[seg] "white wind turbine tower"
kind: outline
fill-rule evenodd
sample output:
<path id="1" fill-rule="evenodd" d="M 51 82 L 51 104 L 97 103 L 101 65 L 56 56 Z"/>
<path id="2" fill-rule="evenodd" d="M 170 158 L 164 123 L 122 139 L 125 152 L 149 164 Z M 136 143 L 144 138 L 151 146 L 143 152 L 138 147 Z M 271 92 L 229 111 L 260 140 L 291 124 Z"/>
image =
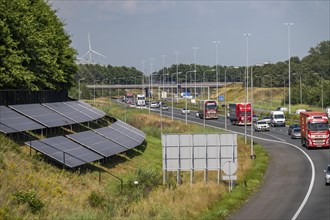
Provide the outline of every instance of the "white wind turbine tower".
<path id="1" fill-rule="evenodd" d="M 89 50 L 80 58 L 83 58 L 87 55 L 89 54 L 89 63 L 91 64 L 93 63 L 92 58 L 92 53 L 96 54 L 105 58 L 107 57 L 99 53 L 94 50 L 93 51 L 91 47 L 90 36 L 88 32 L 88 34 Z"/>

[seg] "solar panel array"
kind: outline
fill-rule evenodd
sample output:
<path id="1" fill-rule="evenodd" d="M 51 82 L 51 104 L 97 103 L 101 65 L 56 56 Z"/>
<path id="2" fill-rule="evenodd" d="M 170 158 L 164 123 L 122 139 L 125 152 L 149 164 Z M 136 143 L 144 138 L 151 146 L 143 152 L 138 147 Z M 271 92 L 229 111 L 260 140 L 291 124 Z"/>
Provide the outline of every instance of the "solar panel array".
<path id="1" fill-rule="evenodd" d="M 18 132 L 25 131 L 42 129 L 46 128 L 57 127 L 79 123 L 91 121 L 104 117 L 106 114 L 102 111 L 86 103 L 79 101 L 70 101 L 68 102 L 61 102 L 51 103 L 35 104 L 13 105 L 9 106 L 9 108 L 5 106 L 0 106 L 0 131 L 5 134 Z"/>
<path id="2" fill-rule="evenodd" d="M 107 127 L 76 133 L 70 135 L 39 140 L 25 143 L 40 152 L 71 168 L 83 165 L 83 164 L 99 160 L 105 157 L 109 157 L 126 151 L 140 145 L 144 141 L 145 135 L 143 132 L 121 121 L 118 121 Z"/>
<path id="3" fill-rule="evenodd" d="M 49 128 L 54 127 L 64 126 L 66 125 L 75 124 L 75 122 L 74 121 L 59 114 L 55 112 L 40 104 L 27 104 L 23 105 L 16 105 L 8 106 L 11 108 L 21 113 L 43 125 Z"/>
<path id="4" fill-rule="evenodd" d="M 41 140 L 37 140 L 29 142 L 26 142 L 26 144 L 38 151 L 69 167 L 72 168 L 91 162 L 99 160 L 104 157 L 74 142 L 73 141 L 62 136 L 58 136 L 60 137 L 55 137 Z"/>
<path id="5" fill-rule="evenodd" d="M 41 129 L 45 128 L 44 126 L 24 116 L 5 106 L 0 106 L 0 131 L 6 134 L 24 131 Z"/>

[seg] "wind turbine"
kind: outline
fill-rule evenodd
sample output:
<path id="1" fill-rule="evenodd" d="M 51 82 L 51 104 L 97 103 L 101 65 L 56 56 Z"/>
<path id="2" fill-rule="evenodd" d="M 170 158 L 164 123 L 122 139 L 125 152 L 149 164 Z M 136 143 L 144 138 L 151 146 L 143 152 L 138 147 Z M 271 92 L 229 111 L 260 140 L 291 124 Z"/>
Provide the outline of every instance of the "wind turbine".
<path id="1" fill-rule="evenodd" d="M 105 58 L 107 57 L 103 55 L 93 50 L 92 51 L 91 45 L 89 32 L 88 34 L 89 50 L 80 58 L 83 58 L 87 55 L 89 54 L 89 62 L 92 63 L 92 53 L 96 54 Z"/>

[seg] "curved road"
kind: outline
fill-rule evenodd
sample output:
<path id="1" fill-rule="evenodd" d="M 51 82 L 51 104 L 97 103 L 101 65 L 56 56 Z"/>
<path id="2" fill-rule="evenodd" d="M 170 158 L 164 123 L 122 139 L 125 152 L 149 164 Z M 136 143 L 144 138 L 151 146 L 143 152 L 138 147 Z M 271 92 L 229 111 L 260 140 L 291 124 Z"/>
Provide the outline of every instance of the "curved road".
<path id="1" fill-rule="evenodd" d="M 269 168 L 266 174 L 263 185 L 259 191 L 253 196 L 249 200 L 244 206 L 228 219 L 320 219 L 330 220 L 330 186 L 325 186 L 324 175 L 323 171 L 330 162 L 330 149 L 310 150 L 301 147 L 300 140 L 292 140 L 287 134 L 287 128 L 279 127 L 271 128 L 270 132 L 254 132 L 254 141 L 263 145 L 268 152 L 271 158 Z M 219 128 L 224 128 L 225 118 L 221 117 L 217 120 L 206 120 L 207 125 Z M 227 125 L 228 131 L 240 133 L 244 135 L 244 126 L 239 127 L 230 125 L 228 120 Z M 203 120 L 195 117 L 195 112 L 193 112 L 186 118 L 191 122 L 203 124 Z M 182 115 L 180 109 L 173 109 L 173 114 L 176 119 L 185 120 L 185 115 Z M 167 117 L 171 117 L 172 113 L 171 107 L 169 111 L 163 111 L 162 114 Z M 248 125 L 247 134 L 250 135 L 250 127 Z M 159 111 L 157 108 L 152 111 Z M 315 172 L 315 177 L 312 173 Z"/>

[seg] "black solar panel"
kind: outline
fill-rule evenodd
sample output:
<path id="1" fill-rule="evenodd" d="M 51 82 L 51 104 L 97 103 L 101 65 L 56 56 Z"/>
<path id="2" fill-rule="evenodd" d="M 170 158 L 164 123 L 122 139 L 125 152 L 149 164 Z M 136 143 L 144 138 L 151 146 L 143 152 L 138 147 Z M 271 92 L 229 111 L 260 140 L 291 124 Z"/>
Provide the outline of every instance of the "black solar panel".
<path id="1" fill-rule="evenodd" d="M 128 150 L 122 146 L 121 145 L 102 136 L 92 131 L 84 131 L 86 132 L 82 132 L 70 135 L 67 135 L 67 137 L 81 144 L 98 153 L 106 157 L 109 157 L 125 151 Z"/>
<path id="2" fill-rule="evenodd" d="M 120 120 L 117 120 L 115 123 L 115 124 L 125 128 L 133 132 L 142 137 L 143 137 L 143 139 L 145 138 L 145 134 L 140 130 Z"/>
<path id="3" fill-rule="evenodd" d="M 116 123 L 109 125 L 110 128 L 119 132 L 129 138 L 135 141 L 137 145 L 139 145 L 144 141 L 144 137 L 142 137 L 136 133 L 131 130 L 126 129 L 128 128 L 123 127 Z"/>
<path id="4" fill-rule="evenodd" d="M 45 103 L 41 104 L 43 105 L 58 113 L 63 115 L 68 118 L 78 123 L 86 122 L 89 121 L 94 120 L 94 119 L 83 113 L 67 105 L 62 102 L 57 102 L 55 103 Z"/>
<path id="5" fill-rule="evenodd" d="M 83 165 L 83 164 L 99 160 L 103 158 L 102 156 L 62 136 L 58 136 L 60 137 L 56 137 L 28 142 L 25 143 L 38 151 L 39 151 L 61 163 L 71 168 Z"/>
<path id="6" fill-rule="evenodd" d="M 34 130 L 46 128 L 44 126 L 24 116 L 5 106 L 0 106 L 0 119 L 1 125 L 0 130 L 4 133 L 12 133 L 24 131 Z"/>
<path id="7" fill-rule="evenodd" d="M 95 120 L 104 117 L 106 114 L 102 111 L 95 108 L 90 105 L 83 102 L 73 101 L 69 102 L 64 102 L 64 104 L 87 116 L 93 120 Z"/>
<path id="8" fill-rule="evenodd" d="M 103 128 L 96 129 L 96 131 L 108 138 L 115 141 L 115 142 L 119 143 L 127 148 L 131 149 L 139 145 L 140 144 L 125 135 L 115 130 L 110 128 L 111 127 L 105 127 Z"/>
<path id="9" fill-rule="evenodd" d="M 51 127 L 56 127 L 63 126 L 71 124 L 75 124 L 75 122 L 51 110 L 40 104 L 26 104 L 24 105 L 16 105 L 8 106 L 13 109 L 14 109 L 22 114 L 23 114 L 45 126 L 50 128 Z"/>

